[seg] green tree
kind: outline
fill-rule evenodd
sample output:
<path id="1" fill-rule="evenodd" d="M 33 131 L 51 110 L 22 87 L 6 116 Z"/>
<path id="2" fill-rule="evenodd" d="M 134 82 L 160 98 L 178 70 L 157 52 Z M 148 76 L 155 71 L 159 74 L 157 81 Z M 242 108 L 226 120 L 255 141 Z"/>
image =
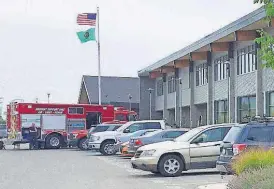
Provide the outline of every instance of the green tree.
<path id="1" fill-rule="evenodd" d="M 260 46 L 260 48 L 258 52 L 261 59 L 265 62 L 263 65 L 265 67 L 274 69 L 274 37 L 266 32 L 266 31 L 262 29 L 257 32 L 261 35 L 255 40 Z M 267 23 L 271 23 L 271 21 L 274 16 L 274 5 L 273 0 L 254 0 L 254 3 L 257 4 L 263 4 L 265 8 L 266 12 L 266 16 L 265 20 Z"/>

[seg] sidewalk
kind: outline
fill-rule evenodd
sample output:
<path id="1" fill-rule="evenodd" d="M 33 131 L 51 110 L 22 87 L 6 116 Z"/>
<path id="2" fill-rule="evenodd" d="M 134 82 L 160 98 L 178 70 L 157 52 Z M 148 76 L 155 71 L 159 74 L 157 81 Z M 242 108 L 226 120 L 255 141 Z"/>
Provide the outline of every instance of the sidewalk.
<path id="1" fill-rule="evenodd" d="M 201 186 L 200 186 L 196 189 L 227 189 L 226 185 L 227 187 L 227 183 L 219 183 L 217 184 L 213 184 Z"/>

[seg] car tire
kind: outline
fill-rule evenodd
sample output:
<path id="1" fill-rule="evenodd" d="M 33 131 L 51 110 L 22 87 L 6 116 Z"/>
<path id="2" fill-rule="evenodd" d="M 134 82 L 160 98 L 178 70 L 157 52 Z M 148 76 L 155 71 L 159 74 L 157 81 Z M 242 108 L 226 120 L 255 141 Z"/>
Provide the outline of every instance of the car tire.
<path id="1" fill-rule="evenodd" d="M 83 151 L 88 150 L 88 146 L 86 145 L 85 144 L 87 140 L 87 138 L 84 138 L 80 139 L 80 140 L 78 144 L 78 148 Z"/>
<path id="2" fill-rule="evenodd" d="M 158 167 L 160 174 L 166 177 L 176 177 L 181 175 L 183 170 L 184 170 L 184 165 L 185 167 L 183 160 L 177 155 L 169 154 L 171 155 L 167 155 L 160 159 L 160 161 Z"/>
<path id="3" fill-rule="evenodd" d="M 114 141 L 106 141 L 105 143 L 104 141 L 100 147 L 100 150 L 99 150 L 101 154 L 105 155 L 106 156 L 115 155 L 117 152 L 114 147 Z"/>
<path id="4" fill-rule="evenodd" d="M 49 135 L 46 139 L 46 148 L 49 149 L 60 149 L 62 141 L 59 135 L 55 134 L 53 134 Z"/>

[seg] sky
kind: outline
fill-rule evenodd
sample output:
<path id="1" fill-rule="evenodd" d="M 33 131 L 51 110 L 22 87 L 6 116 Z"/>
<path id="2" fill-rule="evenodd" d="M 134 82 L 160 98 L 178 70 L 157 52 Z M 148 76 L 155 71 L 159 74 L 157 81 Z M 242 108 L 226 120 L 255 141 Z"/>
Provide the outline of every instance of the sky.
<path id="1" fill-rule="evenodd" d="M 4 97 L 4 105 L 15 99 L 22 99 L 26 102 L 34 102 L 37 97 L 39 102 L 47 102 L 47 93 L 51 94 L 50 101 L 61 103 L 77 103 L 82 75 L 97 75 L 97 47 L 96 42 L 81 44 L 77 37 L 76 32 L 85 29 L 76 24 L 77 13 L 90 12 L 95 12 L 98 5 L 100 9 L 101 67 L 103 76 L 137 76 L 137 71 L 190 44 L 258 8 L 258 5 L 253 5 L 253 0 L 120 0 L 0 0 L 0 97 Z"/>

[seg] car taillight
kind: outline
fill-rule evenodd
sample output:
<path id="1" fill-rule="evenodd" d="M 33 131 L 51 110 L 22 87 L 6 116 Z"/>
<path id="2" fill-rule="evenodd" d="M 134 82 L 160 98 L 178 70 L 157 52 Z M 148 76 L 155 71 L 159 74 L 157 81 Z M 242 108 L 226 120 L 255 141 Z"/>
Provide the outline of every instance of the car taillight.
<path id="1" fill-rule="evenodd" d="M 246 149 L 247 145 L 245 144 L 234 144 L 233 147 L 233 154 L 236 155 L 237 155 Z"/>
<path id="2" fill-rule="evenodd" d="M 135 145 L 139 146 L 143 144 L 142 143 L 141 140 L 136 140 L 135 143 Z"/>

